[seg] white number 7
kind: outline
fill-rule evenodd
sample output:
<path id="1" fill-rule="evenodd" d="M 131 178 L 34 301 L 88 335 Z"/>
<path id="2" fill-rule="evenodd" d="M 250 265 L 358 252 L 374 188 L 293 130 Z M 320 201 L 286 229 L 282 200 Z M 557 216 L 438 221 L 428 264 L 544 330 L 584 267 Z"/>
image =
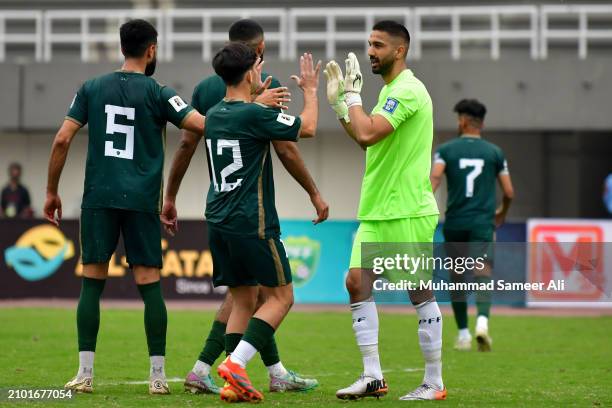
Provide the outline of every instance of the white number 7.
<path id="1" fill-rule="evenodd" d="M 127 119 L 133 121 L 135 117 L 135 109 L 133 108 L 116 106 L 107 104 L 105 107 L 105 112 L 107 116 L 106 134 L 122 133 L 126 135 L 125 149 L 116 149 L 113 145 L 113 141 L 109 140 L 105 141 L 105 156 L 113 157 L 131 160 L 133 159 L 134 147 L 134 126 L 124 125 L 115 123 L 115 115 L 121 115 L 126 116 Z"/>
<path id="2" fill-rule="evenodd" d="M 484 166 L 484 159 L 469 159 L 463 158 L 459 160 L 459 166 L 462 170 L 468 167 L 474 167 L 474 169 L 467 174 L 466 179 L 466 197 L 473 197 L 474 191 L 474 182 L 477 177 L 481 174 Z"/>

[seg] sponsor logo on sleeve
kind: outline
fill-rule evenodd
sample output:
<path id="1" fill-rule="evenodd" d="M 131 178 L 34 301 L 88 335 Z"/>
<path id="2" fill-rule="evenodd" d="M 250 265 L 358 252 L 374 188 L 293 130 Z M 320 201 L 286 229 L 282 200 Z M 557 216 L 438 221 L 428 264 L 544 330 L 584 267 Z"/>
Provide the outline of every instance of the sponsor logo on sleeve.
<path id="1" fill-rule="evenodd" d="M 277 117 L 277 122 L 279 122 L 288 126 L 292 126 L 294 124 L 295 120 L 295 116 L 290 115 L 282 113 L 279 113 Z"/>
<path id="2" fill-rule="evenodd" d="M 177 95 L 178 96 L 174 96 L 167 101 L 172 105 L 176 112 L 180 112 L 180 111 L 188 106 L 181 98 L 181 97 Z"/>
<path id="3" fill-rule="evenodd" d="M 388 97 L 383 107 L 383 110 L 391 114 L 393 114 L 399 104 L 399 101 L 393 98 L 389 97 Z"/>

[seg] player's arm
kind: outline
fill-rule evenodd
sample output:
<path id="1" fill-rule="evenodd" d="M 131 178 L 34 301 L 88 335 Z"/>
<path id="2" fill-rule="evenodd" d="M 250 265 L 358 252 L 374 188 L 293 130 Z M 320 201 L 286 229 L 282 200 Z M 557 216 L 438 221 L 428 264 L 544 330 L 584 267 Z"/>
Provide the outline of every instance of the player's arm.
<path id="1" fill-rule="evenodd" d="M 314 137 L 316 132 L 318 119 L 318 103 L 317 92 L 321 62 L 320 60 L 315 67 L 310 53 L 305 53 L 300 59 L 300 76 L 292 75 L 291 78 L 295 80 L 299 88 L 303 91 L 304 101 L 304 107 L 300 115 L 301 121 L 301 127 L 299 131 L 299 137 L 304 138 Z"/>
<path id="2" fill-rule="evenodd" d="M 497 178 L 503 194 L 502 202 L 496 211 L 495 218 L 495 222 L 498 227 L 504 222 L 512 201 L 514 198 L 514 190 L 508 169 L 507 162 L 501 153 L 498 160 L 498 174 Z"/>
<path id="3" fill-rule="evenodd" d="M 430 177 L 433 192 L 435 192 L 441 183 L 444 172 L 445 172 L 446 164 L 441 151 L 437 151 L 434 156 L 434 161 Z"/>
<path id="4" fill-rule="evenodd" d="M 160 219 L 167 232 L 172 235 L 177 231 L 177 214 L 175 202 L 181 183 L 193 156 L 202 137 L 202 134 L 194 132 L 184 129 L 178 149 L 175 154 L 173 159 L 166 189 L 162 211 L 160 215 Z"/>
<path id="5" fill-rule="evenodd" d="M 58 194 L 58 187 L 61 173 L 65 164 L 70 145 L 75 135 L 82 125 L 67 117 L 55 136 L 51 151 L 48 168 L 48 178 L 46 192 L 46 199 L 44 207 L 44 218 L 58 226 L 62 216 L 62 205 L 61 200 Z"/>
<path id="6" fill-rule="evenodd" d="M 318 218 L 312 221 L 315 225 L 326 220 L 329 214 L 329 206 L 323 199 L 300 154 L 297 143 L 289 141 L 274 140 L 272 143 L 277 154 L 282 164 L 289 173 L 308 194 L 312 203 L 316 210 Z"/>

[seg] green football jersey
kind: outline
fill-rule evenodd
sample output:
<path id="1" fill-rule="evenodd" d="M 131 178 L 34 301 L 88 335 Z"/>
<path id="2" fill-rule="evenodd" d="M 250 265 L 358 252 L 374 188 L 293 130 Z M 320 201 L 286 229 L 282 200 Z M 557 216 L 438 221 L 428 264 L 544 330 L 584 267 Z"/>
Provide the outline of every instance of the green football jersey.
<path id="1" fill-rule="evenodd" d="M 439 146 L 433 161 L 445 164 L 445 172 L 447 180 L 448 196 L 445 224 L 447 228 L 466 229 L 475 225 L 493 225 L 496 206 L 496 182 L 498 174 L 508 174 L 508 167 L 502 150 L 497 146 L 480 138 L 462 136 Z"/>
<path id="2" fill-rule="evenodd" d="M 223 100 L 208 110 L 206 117 L 205 138 L 211 184 L 208 193 L 205 213 L 207 221 L 223 231 L 249 237 L 257 237 L 263 239 L 274 238 L 280 236 L 280 228 L 274 200 L 274 188 L 270 147 L 270 140 L 297 141 L 301 122 L 300 118 L 285 114 L 259 104 Z"/>
<path id="3" fill-rule="evenodd" d="M 82 126 L 89 124 L 89 137 L 82 208 L 112 208 L 151 212 L 159 212 L 161 207 L 166 124 L 168 120 L 180 128 L 187 116 L 196 111 L 181 99 L 173 89 L 161 85 L 151 78 L 136 72 L 119 71 L 88 80 L 80 88 L 74 97 L 66 117 Z"/>
<path id="4" fill-rule="evenodd" d="M 203 115 L 206 115 L 209 109 L 218 103 L 222 101 L 226 94 L 226 86 L 222 78 L 216 74 L 206 78 L 199 83 L 194 89 L 191 103 L 194 108 Z M 273 76 L 269 89 L 277 88 L 281 86 L 280 82 L 275 78 Z M 261 77 L 262 81 L 263 81 L 270 75 L 264 72 Z"/>
<path id="5" fill-rule="evenodd" d="M 431 99 L 423 83 L 415 77 L 407 68 L 381 90 L 376 107 L 372 110 L 372 114 L 380 115 L 387 119 L 394 129 L 392 133 L 374 145 L 367 148 L 365 172 L 362 185 L 358 216 L 359 220 L 384 220 L 435 215 L 439 214 L 436 202 L 433 194 L 429 177 L 431 166 L 431 154 L 433 135 L 433 111 Z"/>

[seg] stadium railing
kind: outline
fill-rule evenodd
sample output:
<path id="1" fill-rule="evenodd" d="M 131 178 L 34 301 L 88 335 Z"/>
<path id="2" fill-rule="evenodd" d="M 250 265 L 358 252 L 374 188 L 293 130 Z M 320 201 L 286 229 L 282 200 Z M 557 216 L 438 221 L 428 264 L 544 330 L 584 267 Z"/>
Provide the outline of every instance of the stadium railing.
<path id="1" fill-rule="evenodd" d="M 531 59 L 546 59 L 551 45 L 577 46 L 577 54 L 580 59 L 587 59 L 589 46 L 603 44 L 612 45 L 612 5 L 545 5 L 541 6 L 519 5 L 502 6 L 456 6 L 451 7 L 301 8 L 203 9 L 53 10 L 13 11 L 0 9 L 0 62 L 8 60 L 7 47 L 23 46 L 35 50 L 26 57 L 36 61 L 51 61 L 56 46 L 68 45 L 80 49 L 80 61 L 87 62 L 99 59 L 99 54 L 93 51 L 96 46 L 103 45 L 108 51 L 107 59 L 119 59 L 117 26 L 130 18 L 140 17 L 152 20 L 159 30 L 159 57 L 163 60 L 172 60 L 177 46 L 201 46 L 201 59 L 208 62 L 212 57 L 213 47 L 224 42 L 227 37 L 227 25 L 234 19 L 250 17 L 265 21 L 274 28 L 266 29 L 266 41 L 278 47 L 278 58 L 284 60 L 296 58 L 301 45 L 324 47 L 326 58 L 334 58 L 339 45 L 356 43 L 362 46 L 373 24 L 380 19 L 392 17 L 405 23 L 412 34 L 412 48 L 410 58 L 421 59 L 429 46 L 448 45 L 452 59 L 462 59 L 462 45 L 487 45 L 491 60 L 500 58 L 502 45 L 510 44 L 528 47 Z"/>

